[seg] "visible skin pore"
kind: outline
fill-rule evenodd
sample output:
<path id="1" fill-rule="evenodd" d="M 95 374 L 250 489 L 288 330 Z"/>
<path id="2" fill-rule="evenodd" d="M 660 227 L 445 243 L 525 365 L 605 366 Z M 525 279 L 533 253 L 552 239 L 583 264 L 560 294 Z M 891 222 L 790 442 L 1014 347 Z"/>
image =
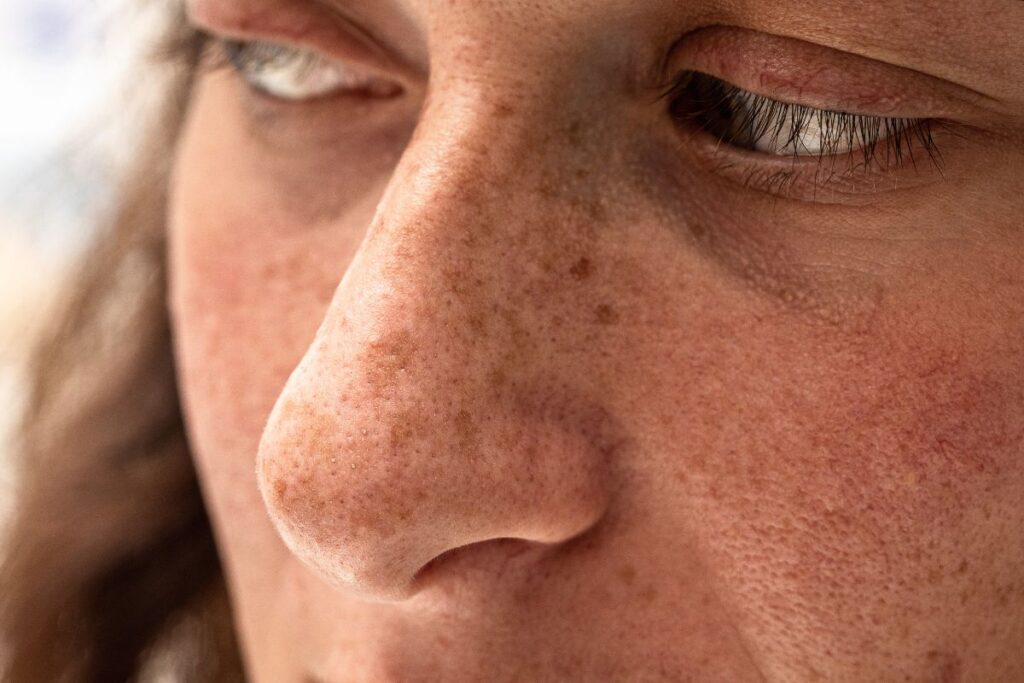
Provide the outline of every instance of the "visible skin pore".
<path id="1" fill-rule="evenodd" d="M 184 402 L 197 463 L 227 569 L 250 677 L 256 682 L 529 681 L 1010 682 L 1024 680 L 1024 213 L 1024 45 L 1024 2 L 989 0 L 979 8 L 939 3 L 734 2 L 636 3 L 620 0 L 401 0 L 333 3 L 379 45 L 373 50 L 344 45 L 324 4 L 294 0 L 200 0 L 189 8 L 205 29 L 301 44 L 358 63 L 405 88 L 396 99 L 343 97 L 300 104 L 269 103 L 227 68 L 205 74 L 198 84 L 176 165 L 170 232 L 173 312 Z M 814 100 L 885 102 L 881 115 L 941 115 L 950 122 L 941 172 L 926 163 L 824 185 L 789 177 L 787 194 L 757 180 L 813 162 L 758 158 L 677 129 L 658 97 L 663 68 L 681 69 L 709 25 L 739 44 L 755 30 L 779 74 L 745 63 L 720 76 L 750 88 L 814 82 Z M 800 56 L 835 52 L 835 64 L 867 64 L 843 89 L 842 70 Z M 902 95 L 872 99 L 872 86 Z M 737 63 L 709 52 L 705 64 Z"/>

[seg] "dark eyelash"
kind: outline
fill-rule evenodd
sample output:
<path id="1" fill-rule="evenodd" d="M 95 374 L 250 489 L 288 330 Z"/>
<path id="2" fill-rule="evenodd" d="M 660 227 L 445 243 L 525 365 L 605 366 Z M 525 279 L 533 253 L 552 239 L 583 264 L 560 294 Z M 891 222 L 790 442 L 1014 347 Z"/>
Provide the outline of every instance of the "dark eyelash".
<path id="1" fill-rule="evenodd" d="M 942 158 L 934 140 L 935 120 L 861 115 L 782 102 L 749 92 L 712 76 L 697 72 L 683 72 L 665 93 L 672 117 L 680 123 L 695 123 L 728 144 L 747 149 L 754 149 L 752 142 L 766 137 L 773 146 L 780 144 L 784 148 L 798 148 L 803 135 L 810 129 L 817 128 L 821 136 L 820 149 L 814 152 L 820 160 L 850 154 L 851 163 L 859 151 L 864 168 L 873 163 L 883 167 L 900 166 L 908 161 L 916 167 L 915 149 L 924 151 L 933 165 L 942 170 Z M 794 151 L 792 156 L 807 156 Z"/>

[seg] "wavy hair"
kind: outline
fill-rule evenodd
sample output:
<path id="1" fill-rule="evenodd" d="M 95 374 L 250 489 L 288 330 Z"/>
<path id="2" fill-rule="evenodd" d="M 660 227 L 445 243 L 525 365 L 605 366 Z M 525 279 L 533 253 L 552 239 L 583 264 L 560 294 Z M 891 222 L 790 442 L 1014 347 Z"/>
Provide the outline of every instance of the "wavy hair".
<path id="1" fill-rule="evenodd" d="M 116 207 L 70 281 L 54 325 L 40 340 L 32 355 L 30 396 L 16 447 L 19 489 L 0 578 L 0 678 L 10 683 L 167 680 L 230 682 L 243 679 L 220 563 L 188 447 L 177 393 L 166 292 L 166 204 L 171 160 L 203 49 L 201 36 L 187 27 L 181 7 L 171 7 L 150 68 L 168 72 L 168 86 L 124 184 L 118 188 Z"/>

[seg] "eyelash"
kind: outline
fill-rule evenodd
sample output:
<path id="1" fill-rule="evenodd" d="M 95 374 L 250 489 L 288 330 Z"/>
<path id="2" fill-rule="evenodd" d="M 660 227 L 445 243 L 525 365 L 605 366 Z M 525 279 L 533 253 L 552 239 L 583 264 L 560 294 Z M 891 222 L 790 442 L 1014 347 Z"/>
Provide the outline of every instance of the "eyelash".
<path id="1" fill-rule="evenodd" d="M 228 62 L 241 71 L 252 69 L 260 70 L 279 63 L 289 61 L 294 58 L 295 51 L 284 46 L 271 43 L 259 42 L 248 42 L 232 40 L 221 40 L 221 44 Z M 308 67 L 310 61 L 307 57 L 304 61 L 304 66 Z"/>
<path id="2" fill-rule="evenodd" d="M 391 98 L 402 90 L 397 84 L 379 78 L 357 67 L 328 59 L 313 51 L 270 42 L 215 39 L 210 44 L 216 48 L 213 68 L 228 68 L 236 72 L 253 89 L 278 100 L 307 101 L 341 93 L 360 94 L 381 98 Z"/>
<path id="3" fill-rule="evenodd" d="M 916 168 L 915 149 L 923 151 L 934 166 L 941 170 L 943 161 L 934 139 L 935 120 L 862 115 L 783 102 L 753 93 L 706 74 L 691 71 L 682 73 L 665 94 L 672 117 L 679 125 L 694 125 L 716 136 L 721 143 L 771 156 L 817 157 L 818 161 L 849 155 L 852 167 L 859 151 L 863 170 L 874 164 L 883 168 L 900 167 L 908 161 Z M 818 136 L 818 149 L 810 148 L 803 138 L 809 134 Z M 765 152 L 764 146 L 782 151 Z"/>

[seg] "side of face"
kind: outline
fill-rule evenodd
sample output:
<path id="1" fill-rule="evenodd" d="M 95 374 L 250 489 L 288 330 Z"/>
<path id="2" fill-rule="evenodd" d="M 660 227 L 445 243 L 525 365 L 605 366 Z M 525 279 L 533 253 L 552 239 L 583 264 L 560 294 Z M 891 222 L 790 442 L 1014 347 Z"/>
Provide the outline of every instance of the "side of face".
<path id="1" fill-rule="evenodd" d="M 828 3 L 654 5 L 641 11 L 628 3 L 420 2 L 346 5 L 381 49 L 361 52 L 346 45 L 353 30 L 299 0 L 249 0 L 226 7 L 208 0 L 191 8 L 209 31 L 245 27 L 248 36 L 344 55 L 403 87 L 400 96 L 345 95 L 289 104 L 257 94 L 227 68 L 201 77 L 177 159 L 171 223 L 173 306 L 184 400 L 197 461 L 229 574 L 251 675 L 256 681 L 529 680 L 1012 681 L 1024 677 L 1024 253 L 1024 115 L 1024 53 L 1003 38 L 1024 20 L 1015 9 L 1003 27 L 938 6 L 869 13 Z M 892 164 L 857 175 L 726 148 L 669 116 L 661 70 L 699 70 L 788 102 L 798 90 L 811 107 L 877 106 L 877 116 L 944 117 L 934 140 L 943 164 Z M 961 26 L 960 66 L 986 75 L 970 83 L 931 46 L 934 32 Z"/>

